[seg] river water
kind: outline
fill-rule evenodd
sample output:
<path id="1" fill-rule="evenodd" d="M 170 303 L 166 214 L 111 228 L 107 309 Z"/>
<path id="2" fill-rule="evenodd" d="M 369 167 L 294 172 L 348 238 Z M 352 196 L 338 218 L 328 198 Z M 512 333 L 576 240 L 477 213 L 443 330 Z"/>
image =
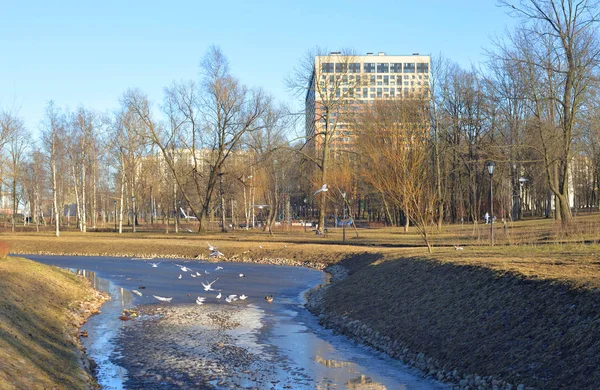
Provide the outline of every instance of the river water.
<path id="1" fill-rule="evenodd" d="M 53 256 L 29 255 L 32 260 L 71 269 L 86 275 L 97 289 L 110 293 L 111 300 L 103 305 L 100 314 L 90 318 L 84 326 L 90 337 L 82 339 L 88 355 L 98 364 L 97 375 L 99 383 L 106 389 L 149 388 L 148 384 L 135 386 L 122 361 L 134 367 L 136 355 L 120 348 L 117 342 L 127 327 L 142 326 L 142 320 L 122 321 L 118 318 L 124 310 L 139 305 L 144 307 L 185 308 L 201 315 L 214 311 L 229 309 L 231 305 L 216 297 L 217 291 L 204 291 L 201 283 L 219 279 L 213 285 L 224 297 L 231 294 L 249 296 L 245 301 L 237 301 L 234 314 L 238 325 L 219 335 L 263 362 L 254 373 L 230 370 L 227 382 L 212 381 L 204 388 L 315 389 L 448 389 L 448 386 L 421 377 L 418 372 L 376 351 L 356 344 L 346 338 L 321 327 L 316 320 L 303 306 L 303 292 L 324 282 L 326 274 L 312 269 L 245 263 L 221 263 L 181 260 L 156 260 L 158 267 L 152 267 L 150 261 L 127 258 Z M 206 348 L 206 356 L 196 356 L 205 350 L 196 346 L 190 359 L 203 359 L 203 364 L 210 364 L 210 348 Z M 202 321 L 196 321 L 193 327 L 195 332 L 209 332 L 208 328 L 199 330 Z M 158 302 L 153 295 L 173 298 L 170 303 Z M 196 306 L 195 301 L 198 296 L 206 297 L 205 306 Z M 264 296 L 273 294 L 274 304 L 265 303 Z M 177 324 L 169 328 L 181 333 L 183 324 Z M 134 289 L 143 293 L 142 298 L 131 293 Z M 179 388 L 162 384 L 155 388 Z M 181 271 L 180 265 L 193 270 Z"/>

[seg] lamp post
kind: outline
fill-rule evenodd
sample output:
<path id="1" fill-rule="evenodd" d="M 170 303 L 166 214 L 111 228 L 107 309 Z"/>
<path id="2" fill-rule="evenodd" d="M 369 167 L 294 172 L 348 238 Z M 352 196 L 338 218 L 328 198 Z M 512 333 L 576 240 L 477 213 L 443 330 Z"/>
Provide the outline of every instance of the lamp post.
<path id="1" fill-rule="evenodd" d="M 305 198 L 303 199 L 304 205 L 304 222 L 303 220 L 304 227 L 304 231 L 306 234 L 306 230 L 307 208 L 307 199 Z"/>
<path id="2" fill-rule="evenodd" d="M 491 246 L 494 246 L 494 240 L 493 223 L 494 219 L 493 208 L 493 175 L 496 164 L 492 161 L 488 161 L 487 166 L 488 172 L 490 176 L 490 228 L 491 234 L 490 238 Z"/>
<path id="3" fill-rule="evenodd" d="M 135 204 L 135 196 L 133 196 L 131 197 L 132 201 L 132 232 L 135 233 L 136 231 L 136 224 L 135 211 L 136 213 Z"/>
<path id="4" fill-rule="evenodd" d="M 113 201 L 114 209 L 114 226 L 115 226 L 114 230 L 116 233 L 117 229 L 117 218 L 116 209 L 117 201 L 115 200 Z"/>
<path id="5" fill-rule="evenodd" d="M 346 192 L 342 192 L 343 204 L 343 218 L 342 222 L 343 232 L 343 242 L 345 242 L 346 238 L 345 228 L 346 224 L 345 225 L 346 215 L 346 201 L 345 203 L 346 197 Z"/>
<path id="6" fill-rule="evenodd" d="M 521 219 L 523 214 L 522 209 L 523 197 L 523 186 L 528 180 L 527 178 L 521 177 L 518 180 L 520 185 L 519 188 L 519 211 L 518 209 L 519 215 L 518 214 L 519 219 Z"/>

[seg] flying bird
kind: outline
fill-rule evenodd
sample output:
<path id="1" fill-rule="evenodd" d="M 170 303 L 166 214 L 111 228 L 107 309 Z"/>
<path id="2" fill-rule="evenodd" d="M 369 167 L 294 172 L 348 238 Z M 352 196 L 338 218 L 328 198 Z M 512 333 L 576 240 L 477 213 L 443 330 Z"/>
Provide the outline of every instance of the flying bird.
<path id="1" fill-rule="evenodd" d="M 210 274 L 210 272 L 206 270 L 204 270 L 204 272 L 206 275 Z"/>
<path id="2" fill-rule="evenodd" d="M 217 299 L 221 299 L 222 295 L 220 291 L 219 293 L 216 297 Z"/>
<path id="3" fill-rule="evenodd" d="M 323 186 L 312 195 L 314 196 L 321 192 L 325 192 L 328 191 L 327 184 L 323 184 Z"/>
<path id="4" fill-rule="evenodd" d="M 220 257 L 224 256 L 224 254 L 217 250 L 214 251 L 209 254 L 210 259 L 211 258 Z"/>
<path id="5" fill-rule="evenodd" d="M 217 251 L 218 249 L 207 242 L 206 242 L 208 246 L 208 249 L 212 252 Z"/>
<path id="6" fill-rule="evenodd" d="M 237 300 L 237 295 L 230 295 L 225 298 L 226 303 L 227 302 L 230 303 L 236 300 Z"/>
<path id="7" fill-rule="evenodd" d="M 215 280 L 209 283 L 207 282 L 208 283 L 201 282 L 204 288 L 204 291 L 217 291 L 212 288 L 212 284 L 214 284 L 218 279 L 217 277 Z"/>
<path id="8" fill-rule="evenodd" d="M 204 302 L 206 298 L 204 297 L 197 297 L 196 302 L 198 305 L 202 305 Z"/>
<path id="9" fill-rule="evenodd" d="M 219 270 L 223 270 L 223 267 L 221 266 L 217 266 L 215 269 L 215 271 Z"/>
<path id="10" fill-rule="evenodd" d="M 177 266 L 181 269 L 182 272 L 193 272 L 193 270 L 185 266 L 180 265 L 178 264 L 174 264 Z"/>
<path id="11" fill-rule="evenodd" d="M 180 274 L 178 278 L 178 279 L 182 279 L 182 274 Z"/>
<path id="12" fill-rule="evenodd" d="M 153 268 L 157 268 L 160 263 L 150 263 Z"/>
<path id="13" fill-rule="evenodd" d="M 161 301 L 167 302 L 171 302 L 172 298 L 173 297 L 164 297 L 153 295 L 153 297 Z"/>
<path id="14" fill-rule="evenodd" d="M 243 294 L 239 297 L 240 300 L 244 300 L 248 297 L 247 296 Z"/>
<path id="15" fill-rule="evenodd" d="M 142 296 L 142 293 L 139 291 L 134 289 L 130 291 L 134 292 L 133 293 L 139 296 Z"/>

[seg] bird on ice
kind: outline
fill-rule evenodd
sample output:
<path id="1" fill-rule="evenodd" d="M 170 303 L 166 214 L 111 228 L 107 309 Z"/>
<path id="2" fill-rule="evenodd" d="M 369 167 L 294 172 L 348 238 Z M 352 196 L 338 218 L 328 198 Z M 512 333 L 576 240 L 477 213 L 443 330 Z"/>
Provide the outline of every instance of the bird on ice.
<path id="1" fill-rule="evenodd" d="M 314 196 L 321 192 L 325 192 L 328 191 L 327 184 L 323 184 L 323 185 L 319 190 L 315 191 L 316 192 L 312 195 Z"/>
<path id="2" fill-rule="evenodd" d="M 204 297 L 197 297 L 196 302 L 198 305 L 202 305 L 204 302 L 206 298 Z"/>
<path id="3" fill-rule="evenodd" d="M 181 273 L 178 277 L 178 279 L 182 279 L 182 275 Z"/>
<path id="4" fill-rule="evenodd" d="M 207 283 L 201 282 L 204 288 L 204 291 L 217 291 L 212 288 L 212 284 L 214 284 L 218 279 L 217 277 L 215 280 L 209 283 L 208 281 Z"/>
<path id="5" fill-rule="evenodd" d="M 193 278 L 196 278 L 198 276 L 195 274 L 191 274 L 189 275 Z"/>
<path id="6" fill-rule="evenodd" d="M 171 302 L 172 298 L 173 297 L 164 297 L 153 295 L 153 297 L 161 301 L 167 302 Z"/>
<path id="7" fill-rule="evenodd" d="M 243 294 L 239 297 L 240 300 L 244 300 L 248 297 L 247 296 Z"/>
<path id="8" fill-rule="evenodd" d="M 245 277 L 245 274 L 241 273 L 239 275 L 240 279 L 241 278 Z"/>
<path id="9" fill-rule="evenodd" d="M 216 297 L 217 299 L 221 299 L 222 295 L 220 291 L 219 293 Z"/>
<path id="10" fill-rule="evenodd" d="M 238 295 L 230 295 L 225 298 L 225 301 L 229 303 L 230 303 L 238 299 L 237 296 Z"/>

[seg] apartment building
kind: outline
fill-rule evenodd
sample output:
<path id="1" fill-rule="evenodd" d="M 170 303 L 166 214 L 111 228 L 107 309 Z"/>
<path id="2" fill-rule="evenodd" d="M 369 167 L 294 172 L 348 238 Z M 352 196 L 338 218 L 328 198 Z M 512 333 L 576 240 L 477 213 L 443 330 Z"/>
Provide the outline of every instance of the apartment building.
<path id="1" fill-rule="evenodd" d="M 378 100 L 417 98 L 429 98 L 430 57 L 416 53 L 412 55 L 387 55 L 383 52 L 360 55 L 346 55 L 339 52 L 332 52 L 328 55 L 316 56 L 308 90 L 305 101 L 306 109 L 306 134 L 309 150 L 315 151 L 326 141 L 334 151 L 351 149 L 356 140 L 356 135 L 353 129 L 353 117 L 361 108 Z"/>

